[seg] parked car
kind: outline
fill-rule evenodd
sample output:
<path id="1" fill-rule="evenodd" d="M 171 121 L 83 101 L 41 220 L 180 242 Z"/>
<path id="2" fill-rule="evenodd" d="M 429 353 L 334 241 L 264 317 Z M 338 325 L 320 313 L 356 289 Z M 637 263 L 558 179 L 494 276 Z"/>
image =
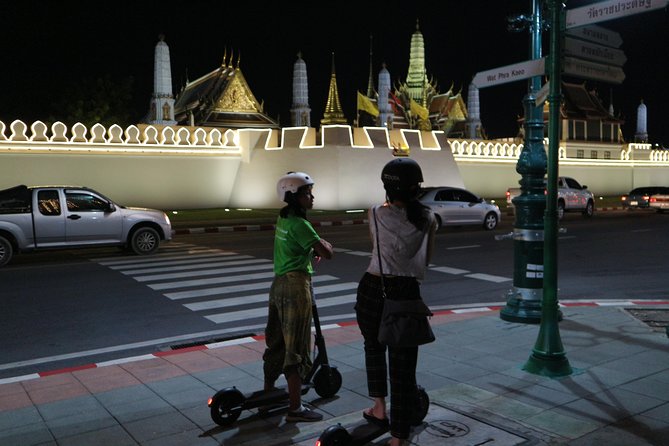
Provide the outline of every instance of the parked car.
<path id="1" fill-rule="evenodd" d="M 435 214 L 438 226 L 482 225 L 485 230 L 494 230 L 501 218 L 501 214 L 498 206 L 489 203 L 471 192 L 464 189 L 453 187 L 428 187 L 423 189 L 418 200 L 432 209 Z"/>
<path id="2" fill-rule="evenodd" d="M 669 194 L 669 187 L 657 186 L 647 186 L 645 187 L 641 187 L 635 188 L 625 195 L 621 196 L 621 201 L 622 207 L 627 209 L 648 208 L 650 207 L 650 200 L 653 195 L 661 194 L 665 195 Z"/>
<path id="3" fill-rule="evenodd" d="M 652 195 L 649 199 L 649 207 L 656 210 L 657 212 L 662 213 L 667 210 L 669 210 L 669 193 L 664 195 L 664 193 L 660 194 Z"/>
<path id="4" fill-rule="evenodd" d="M 172 237 L 171 223 L 168 217 L 163 211 L 141 208 L 125 207 L 115 203 L 103 195 L 91 189 L 77 186 L 57 186 L 29 187 L 21 185 L 0 192 L 0 267 L 6 265 L 15 253 L 51 249 L 102 246 L 116 246 L 123 247 L 139 255 L 145 255 L 155 253 L 161 241 L 169 241 Z"/>
<path id="5" fill-rule="evenodd" d="M 558 177 L 557 200 L 557 207 L 558 219 L 562 219 L 565 212 L 570 212 L 575 211 L 580 212 L 586 217 L 593 217 L 595 204 L 594 195 L 588 190 L 586 185 L 582 185 L 571 177 Z M 521 188 L 509 188 L 506 193 L 508 208 L 515 211 L 512 200 L 521 194 Z"/>

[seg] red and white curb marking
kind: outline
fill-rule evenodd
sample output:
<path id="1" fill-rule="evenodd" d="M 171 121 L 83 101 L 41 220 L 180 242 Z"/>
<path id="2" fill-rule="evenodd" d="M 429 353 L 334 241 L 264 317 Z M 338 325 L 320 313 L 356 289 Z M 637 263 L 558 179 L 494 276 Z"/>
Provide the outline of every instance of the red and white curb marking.
<path id="1" fill-rule="evenodd" d="M 159 352 L 78 366 L 0 379 L 0 385 L 24 381 L 82 370 L 122 364 L 163 357 L 194 351 L 199 351 L 263 341 L 264 335 L 257 335 L 225 341 Z M 584 300 L 571 300 L 559 302 L 559 307 L 620 307 L 643 306 L 669 306 L 669 300 L 614 300 L 596 301 L 582 299 Z M 435 316 L 454 314 L 479 313 L 498 311 L 504 307 L 504 303 L 498 303 L 488 306 L 472 307 L 452 309 L 432 310 Z M 325 325 L 320 328 L 326 330 L 357 325 L 356 321 L 345 322 Z"/>
<path id="2" fill-rule="evenodd" d="M 224 226 L 193 228 L 172 230 L 172 233 L 176 235 L 181 235 L 226 232 L 243 232 L 250 231 L 273 230 L 275 229 L 275 224 L 260 224 L 256 225 L 246 225 Z M 311 222 L 314 227 L 342 226 L 364 224 L 368 223 L 367 219 L 357 219 L 353 220 L 331 221 L 321 221 Z"/>

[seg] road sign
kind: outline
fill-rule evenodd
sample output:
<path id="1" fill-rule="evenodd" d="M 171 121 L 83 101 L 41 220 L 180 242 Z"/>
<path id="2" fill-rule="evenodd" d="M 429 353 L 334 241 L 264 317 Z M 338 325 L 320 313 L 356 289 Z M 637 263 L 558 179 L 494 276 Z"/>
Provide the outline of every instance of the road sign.
<path id="1" fill-rule="evenodd" d="M 590 26 L 583 26 L 566 30 L 566 34 L 585 40 L 597 43 L 609 47 L 616 48 L 620 48 L 623 42 L 621 35 L 617 32 L 597 25 L 592 25 Z"/>
<path id="2" fill-rule="evenodd" d="M 550 81 L 548 81 L 542 87 L 536 94 L 535 99 L 535 106 L 539 106 L 543 104 L 547 98 L 550 91 Z"/>
<path id="3" fill-rule="evenodd" d="M 608 0 L 565 11 L 566 13 L 566 27 L 567 29 L 596 23 L 654 10 L 666 7 L 669 0 Z"/>
<path id="4" fill-rule="evenodd" d="M 594 80 L 617 84 L 621 84 L 625 78 L 625 74 L 621 68 L 575 58 L 571 57 L 564 57 L 564 74 L 570 76 Z"/>
<path id="5" fill-rule="evenodd" d="M 564 45 L 565 54 L 606 64 L 617 66 L 623 66 L 627 59 L 623 51 L 616 49 L 598 45 L 594 43 L 568 37 L 565 37 L 565 47 Z"/>
<path id="6" fill-rule="evenodd" d="M 523 62 L 493 69 L 477 73 L 473 78 L 472 82 L 478 89 L 487 87 L 521 80 L 536 76 L 540 76 L 545 74 L 545 58 L 530 60 Z"/>

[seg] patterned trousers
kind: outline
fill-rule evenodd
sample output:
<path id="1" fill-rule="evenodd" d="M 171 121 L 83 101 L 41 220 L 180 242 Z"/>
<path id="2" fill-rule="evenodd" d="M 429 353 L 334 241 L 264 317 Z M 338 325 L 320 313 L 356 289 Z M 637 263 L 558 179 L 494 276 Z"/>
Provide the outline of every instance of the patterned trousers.
<path id="1" fill-rule="evenodd" d="M 380 277 L 366 273 L 359 283 L 355 308 L 357 320 L 364 342 L 368 390 L 370 397 L 387 397 L 388 363 L 389 369 L 391 396 L 390 401 L 390 430 L 394 437 L 404 439 L 409 437 L 410 429 L 418 401 L 417 395 L 416 374 L 418 347 L 398 348 L 388 347 L 378 342 L 378 333 L 383 306 L 382 290 Z M 409 299 L 420 295 L 419 284 L 415 279 L 403 277 L 385 277 L 384 280 L 387 294 L 393 297 L 403 296 Z M 388 351 L 388 362 L 386 362 L 386 351 Z"/>

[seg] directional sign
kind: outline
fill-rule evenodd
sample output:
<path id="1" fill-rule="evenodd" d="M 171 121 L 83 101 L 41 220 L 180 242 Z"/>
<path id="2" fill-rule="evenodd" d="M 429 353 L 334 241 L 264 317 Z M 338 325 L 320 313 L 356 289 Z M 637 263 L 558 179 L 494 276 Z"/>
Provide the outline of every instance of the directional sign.
<path id="1" fill-rule="evenodd" d="M 570 29 L 566 31 L 566 34 L 585 40 L 597 43 L 609 47 L 616 48 L 620 48 L 623 42 L 621 35 L 618 32 L 596 25 L 584 26 Z"/>
<path id="2" fill-rule="evenodd" d="M 543 104 L 547 98 L 550 91 L 550 81 L 548 81 L 542 87 L 536 94 L 535 99 L 535 106 L 539 106 Z"/>
<path id="3" fill-rule="evenodd" d="M 616 49 L 603 46 L 581 40 L 568 37 L 565 37 L 565 47 L 564 45 L 565 54 L 602 63 L 618 66 L 623 66 L 627 59 L 623 51 Z"/>
<path id="4" fill-rule="evenodd" d="M 621 84 L 625 78 L 625 74 L 621 68 L 597 63 L 589 61 L 578 59 L 571 57 L 564 57 L 564 74 L 570 76 L 594 80 L 617 84 Z"/>
<path id="5" fill-rule="evenodd" d="M 566 27 L 567 29 L 596 23 L 663 8 L 666 7 L 669 0 L 608 0 L 565 11 L 566 13 Z"/>
<path id="6" fill-rule="evenodd" d="M 540 76 L 545 74 L 545 58 L 530 60 L 523 62 L 489 70 L 477 73 L 471 82 L 479 89 L 495 85 L 499 85 L 525 79 L 536 76 Z"/>

